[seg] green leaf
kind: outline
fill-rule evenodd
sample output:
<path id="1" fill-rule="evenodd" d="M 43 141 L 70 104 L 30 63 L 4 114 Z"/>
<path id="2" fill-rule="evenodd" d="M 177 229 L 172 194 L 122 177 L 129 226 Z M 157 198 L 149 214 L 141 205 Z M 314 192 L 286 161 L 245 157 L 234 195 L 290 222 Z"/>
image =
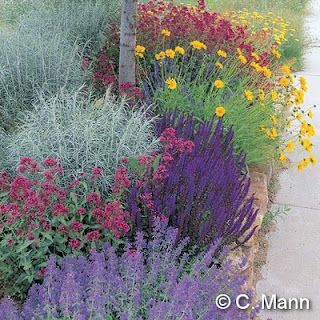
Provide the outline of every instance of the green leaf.
<path id="1" fill-rule="evenodd" d="M 33 240 L 29 240 L 25 242 L 20 245 L 17 246 L 16 254 L 17 253 L 21 253 L 23 251 L 35 241 Z"/>
<path id="2" fill-rule="evenodd" d="M 142 173 L 144 169 L 135 158 L 129 158 L 129 161 L 127 167 L 132 171 L 138 174 L 141 174 Z"/>
<path id="3" fill-rule="evenodd" d="M 159 166 L 161 159 L 161 155 L 158 155 L 155 159 L 153 164 L 152 167 L 155 171 Z"/>
<path id="4" fill-rule="evenodd" d="M 70 195 L 71 200 L 72 200 L 76 207 L 78 207 L 78 198 L 76 194 L 77 193 L 71 192 Z"/>
<path id="5" fill-rule="evenodd" d="M 0 198 L 1 198 L 5 197 L 9 195 L 9 192 L 2 192 L 4 193 L 0 193 Z"/>

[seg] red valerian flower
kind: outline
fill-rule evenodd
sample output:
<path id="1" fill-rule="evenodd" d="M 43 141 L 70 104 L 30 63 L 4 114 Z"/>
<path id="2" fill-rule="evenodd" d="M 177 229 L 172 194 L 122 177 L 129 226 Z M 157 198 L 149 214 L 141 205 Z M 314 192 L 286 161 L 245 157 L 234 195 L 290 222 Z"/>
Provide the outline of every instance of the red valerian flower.
<path id="1" fill-rule="evenodd" d="M 46 276 L 47 272 L 46 273 L 46 268 L 41 268 L 43 269 L 38 270 L 37 275 L 42 278 Z"/>
<path id="2" fill-rule="evenodd" d="M 103 173 L 103 169 L 98 167 L 94 167 L 96 168 L 93 168 L 91 172 L 92 174 L 92 178 L 95 180 L 97 180 L 101 178 Z"/>
<path id="3" fill-rule="evenodd" d="M 81 207 L 77 209 L 77 213 L 80 215 L 84 215 L 86 212 L 85 208 Z"/>
<path id="4" fill-rule="evenodd" d="M 128 177 L 127 172 L 125 168 L 119 168 L 115 170 L 114 179 L 114 184 L 112 188 L 112 190 L 114 193 L 118 193 L 122 191 L 122 190 L 131 186 L 131 183 Z"/>
<path id="5" fill-rule="evenodd" d="M 19 167 L 18 165 L 17 171 L 20 173 L 24 173 L 26 172 L 31 173 L 35 173 L 40 171 L 40 167 L 39 166 L 32 158 L 28 157 L 22 157 L 20 160 Z"/>
<path id="6" fill-rule="evenodd" d="M 63 232 L 67 231 L 67 227 L 62 225 L 60 226 L 58 226 L 57 231 L 62 232 Z"/>
<path id="7" fill-rule="evenodd" d="M 48 167 L 52 167 L 57 165 L 58 163 L 58 161 L 56 159 L 49 157 L 47 158 L 43 161 L 44 166 Z"/>
<path id="8" fill-rule="evenodd" d="M 81 246 L 81 241 L 78 239 L 70 239 L 68 243 L 68 246 L 73 250 L 78 250 Z"/>
<path id="9" fill-rule="evenodd" d="M 89 203 L 96 204 L 94 205 L 99 206 L 101 202 L 101 197 L 99 193 L 97 192 L 91 192 L 86 195 L 86 199 Z"/>
<path id="10" fill-rule="evenodd" d="M 58 203 L 53 206 L 52 212 L 53 216 L 58 216 L 67 215 L 69 213 L 69 209 L 62 203 Z"/>
<path id="11" fill-rule="evenodd" d="M 83 225 L 82 223 L 77 221 L 73 221 L 72 223 L 71 221 L 71 227 L 73 232 L 77 232 L 82 229 Z"/>
<path id="12" fill-rule="evenodd" d="M 153 179 L 155 183 L 160 183 L 166 179 L 168 178 L 168 170 L 166 166 L 165 165 L 161 165 L 154 171 L 153 175 Z"/>
<path id="13" fill-rule="evenodd" d="M 86 240 L 90 241 L 94 240 L 96 240 L 94 241 L 99 240 L 100 236 L 100 232 L 97 230 L 93 230 L 95 231 L 88 232 L 85 237 Z"/>
<path id="14" fill-rule="evenodd" d="M 7 241 L 8 246 L 11 247 L 15 244 L 15 241 L 11 236 Z"/>
<path id="15" fill-rule="evenodd" d="M 78 185 L 80 185 L 81 182 L 79 181 L 81 180 L 75 179 L 67 186 L 68 189 L 72 189 L 74 187 Z"/>
<path id="16" fill-rule="evenodd" d="M 130 216 L 129 212 L 122 209 L 120 201 L 117 200 L 110 203 L 106 204 L 104 210 L 100 208 L 95 208 L 92 213 L 93 216 L 100 225 L 104 228 L 110 230 L 110 231 L 114 237 L 118 238 L 128 233 L 131 228 L 127 222 Z"/>

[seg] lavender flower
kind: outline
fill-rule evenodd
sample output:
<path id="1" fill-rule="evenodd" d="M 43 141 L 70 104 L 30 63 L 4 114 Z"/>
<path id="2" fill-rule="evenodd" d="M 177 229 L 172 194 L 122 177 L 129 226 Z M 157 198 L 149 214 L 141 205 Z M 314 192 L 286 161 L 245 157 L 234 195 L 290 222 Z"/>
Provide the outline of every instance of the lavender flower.
<path id="1" fill-rule="evenodd" d="M 186 241 L 177 247 L 176 242 L 178 235 L 178 230 L 167 227 L 166 223 L 156 219 L 151 239 L 144 238 L 142 234 L 138 233 L 135 241 L 128 244 L 122 254 L 118 256 L 110 244 L 106 244 L 103 252 L 94 252 L 89 259 L 82 257 L 68 257 L 59 262 L 51 257 L 43 284 L 34 284 L 29 291 L 28 298 L 20 312 L 10 299 L 3 300 L 0 305 L 1 320 L 60 319 L 80 320 L 89 319 L 95 320 L 110 319 L 135 320 L 173 320 L 177 319 L 190 320 L 228 320 L 232 319 L 243 320 L 250 320 L 253 313 L 251 307 L 247 311 L 239 310 L 233 305 L 227 310 L 219 310 L 215 305 L 215 299 L 218 294 L 223 293 L 229 294 L 233 300 L 240 293 L 252 294 L 242 288 L 247 278 L 239 275 L 238 266 L 226 258 L 227 250 L 220 258 L 221 267 L 217 268 L 213 258 L 217 245 L 210 246 L 206 252 L 198 252 L 198 256 L 188 257 L 185 253 Z"/>

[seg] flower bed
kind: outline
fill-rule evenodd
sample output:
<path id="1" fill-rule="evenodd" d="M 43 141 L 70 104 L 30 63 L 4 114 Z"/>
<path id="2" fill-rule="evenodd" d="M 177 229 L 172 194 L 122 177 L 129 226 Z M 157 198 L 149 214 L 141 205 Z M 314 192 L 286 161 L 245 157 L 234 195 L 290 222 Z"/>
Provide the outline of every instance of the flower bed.
<path id="1" fill-rule="evenodd" d="M 304 152 L 302 160 L 294 164 L 299 171 L 316 164 L 311 138 L 316 134 L 311 122 L 313 110 L 302 111 L 307 84 L 303 77 L 296 79 L 292 72 L 292 65 L 280 62 L 283 34 L 268 32 L 258 25 L 244 24 L 241 13 L 222 14 L 208 10 L 201 0 L 195 8 L 164 1 L 149 1 L 138 6 L 138 30 L 135 51 L 137 62 L 137 83 L 117 83 L 119 48 L 119 28 L 117 23 L 109 25 L 106 39 L 97 54 L 94 49 L 99 41 L 97 34 L 92 47 L 81 47 L 80 60 L 73 60 L 81 74 L 76 80 L 87 85 L 74 89 L 72 80 L 60 90 L 60 82 L 52 80 L 59 90 L 38 91 L 39 85 L 29 87 L 18 96 L 25 100 L 18 121 L 0 131 L 0 278 L 6 294 L 12 296 L 0 302 L 0 313 L 4 320 L 37 319 L 118 319 L 122 320 L 151 319 L 252 319 L 259 312 L 251 285 L 256 236 L 267 208 L 267 179 L 263 174 L 254 172 L 251 166 L 288 165 L 291 152 L 299 147 Z M 234 306 L 226 310 L 218 309 L 215 300 L 219 294 L 229 294 L 233 301 L 239 293 L 248 293 L 251 305 L 247 310 L 239 311 Z M 74 37 L 77 24 L 68 19 L 64 17 L 66 34 Z M 86 13 L 96 15 L 103 4 L 89 1 Z M 57 0 L 55 17 L 65 12 Z M 45 17 L 53 8 L 44 4 L 41 11 Z M 12 101 L 8 90 L 3 98 Z M 36 19 L 30 28 L 33 32 L 37 23 Z M 17 308 L 16 297 L 22 300 Z M 96 25 L 98 31 L 101 27 L 99 20 Z M 35 12 L 31 10 L 30 17 L 35 17 Z M 8 118 L 15 114 L 11 109 Z"/>

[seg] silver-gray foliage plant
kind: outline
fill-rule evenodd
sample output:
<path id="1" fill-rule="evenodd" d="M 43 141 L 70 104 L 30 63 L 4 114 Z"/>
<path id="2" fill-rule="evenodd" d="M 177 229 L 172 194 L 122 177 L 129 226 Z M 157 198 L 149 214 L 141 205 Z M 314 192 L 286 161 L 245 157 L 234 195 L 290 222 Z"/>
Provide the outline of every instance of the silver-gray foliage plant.
<path id="1" fill-rule="evenodd" d="M 89 55 L 95 52 L 103 40 L 102 35 L 109 25 L 116 17 L 119 5 L 118 0 L 92 0 L 86 1 L 82 0 L 74 1 L 54 0 L 50 1 L 30 0 L 26 12 L 21 15 L 16 23 L 6 26 L 0 30 L 0 125 L 8 128 L 15 124 L 21 112 L 30 109 L 37 98 L 40 91 L 49 97 L 59 92 L 60 88 L 64 88 L 69 91 L 74 91 L 85 82 L 87 75 L 82 69 L 81 62 L 83 55 Z"/>
<path id="2" fill-rule="evenodd" d="M 21 157 L 28 156 L 39 162 L 48 157 L 56 158 L 65 171 L 64 176 L 67 183 L 83 172 L 87 172 L 94 167 L 104 168 L 104 182 L 109 187 L 115 167 L 119 164 L 121 159 L 125 157 L 133 157 L 151 152 L 157 149 L 158 141 L 154 133 L 153 118 L 148 117 L 145 110 L 129 107 L 124 100 L 116 101 L 108 91 L 103 102 L 98 108 L 97 103 L 91 101 L 90 97 L 85 97 L 79 93 L 73 94 L 61 92 L 48 100 L 40 97 L 40 101 L 32 111 L 27 111 L 21 122 L 20 128 L 13 133 L 6 139 L 7 143 L 5 147 L 12 171 L 16 167 Z M 7 166 L 7 161 L 0 166 Z"/>

